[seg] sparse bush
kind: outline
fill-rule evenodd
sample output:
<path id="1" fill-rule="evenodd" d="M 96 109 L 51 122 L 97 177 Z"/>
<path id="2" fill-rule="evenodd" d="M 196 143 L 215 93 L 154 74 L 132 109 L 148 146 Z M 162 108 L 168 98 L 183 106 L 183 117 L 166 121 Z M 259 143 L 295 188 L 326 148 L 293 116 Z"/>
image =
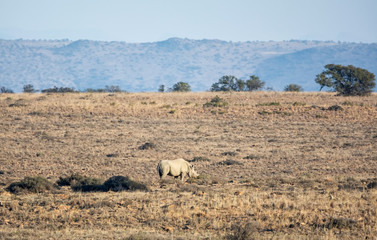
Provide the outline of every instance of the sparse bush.
<path id="1" fill-rule="evenodd" d="M 224 161 L 219 163 L 219 165 L 229 165 L 227 166 L 232 165 L 243 165 L 243 164 L 235 160 L 228 159 Z"/>
<path id="2" fill-rule="evenodd" d="M 368 183 L 367 188 L 370 189 L 377 189 L 377 179 L 373 180 L 372 181 Z"/>
<path id="3" fill-rule="evenodd" d="M 40 193 L 52 190 L 55 188 L 53 184 L 53 183 L 42 177 L 38 176 L 39 177 L 26 177 L 22 180 L 20 182 L 16 182 L 11 184 L 7 187 L 7 190 L 12 193 Z"/>
<path id="4" fill-rule="evenodd" d="M 148 191 L 148 190 L 147 186 L 141 183 L 133 181 L 126 176 L 114 176 L 105 181 L 104 186 L 107 191 L 117 191 L 115 192 L 122 191 L 134 191 L 139 190 L 144 191 Z"/>
<path id="5" fill-rule="evenodd" d="M 199 157 L 195 157 L 191 160 L 188 162 L 208 162 L 211 160 L 206 157 L 198 156 Z"/>
<path id="6" fill-rule="evenodd" d="M 268 102 L 264 103 L 260 103 L 255 106 L 280 106 L 280 102 Z"/>
<path id="7" fill-rule="evenodd" d="M 58 87 L 54 86 L 53 88 L 44 89 L 40 92 L 45 93 L 64 93 L 77 92 L 74 88 L 66 87 Z"/>
<path id="8" fill-rule="evenodd" d="M 26 84 L 28 85 L 24 85 L 23 88 L 23 92 L 26 93 L 33 93 L 37 91 L 35 90 L 33 85 L 31 84 Z"/>
<path id="9" fill-rule="evenodd" d="M 227 152 L 223 152 L 222 155 L 225 156 L 235 156 L 238 154 L 235 152 L 229 151 Z"/>
<path id="10" fill-rule="evenodd" d="M 303 90 L 303 89 L 300 85 L 294 84 L 290 84 L 284 87 L 284 91 L 289 92 L 302 92 Z"/>
<path id="11" fill-rule="evenodd" d="M 216 97 L 212 98 L 211 101 L 204 104 L 203 107 L 224 107 L 228 106 L 228 102 L 227 102 L 222 98 L 216 95 Z"/>
<path id="12" fill-rule="evenodd" d="M 144 145 L 139 146 L 139 150 L 148 150 L 156 148 L 156 145 L 155 144 L 150 142 L 147 142 L 143 144 Z"/>
<path id="13" fill-rule="evenodd" d="M 341 106 L 337 105 L 335 105 L 328 107 L 327 110 L 332 111 L 340 111 L 344 110 Z"/>
<path id="14" fill-rule="evenodd" d="M 307 104 L 305 103 L 299 102 L 295 102 L 291 105 L 296 106 L 304 106 Z"/>
<path id="15" fill-rule="evenodd" d="M 0 89 L 0 93 L 14 93 L 13 90 L 10 89 L 5 87 L 1 87 Z"/>
<path id="16" fill-rule="evenodd" d="M 234 224 L 232 225 L 231 230 L 232 231 L 230 234 L 226 236 L 226 239 L 231 240 L 248 240 L 253 239 L 253 234 L 258 231 L 259 226 L 257 222 L 249 222 L 245 224 L 240 223 Z"/>
<path id="17" fill-rule="evenodd" d="M 207 174 L 200 174 L 198 177 L 194 178 L 189 178 L 187 181 L 187 183 L 194 183 L 200 185 L 206 185 L 204 186 L 210 185 L 222 183 L 224 182 L 224 180 L 217 177 L 212 176 Z"/>
<path id="18" fill-rule="evenodd" d="M 61 176 L 57 182 L 58 187 L 59 186 L 71 186 L 71 188 L 75 191 L 89 192 L 90 191 L 102 191 L 104 190 L 102 184 L 103 184 L 103 180 L 95 178 L 92 178 L 78 174 L 71 174 L 73 175 L 63 178 Z"/>
<path id="19" fill-rule="evenodd" d="M 243 158 L 244 159 L 252 160 L 253 159 L 262 159 L 260 158 L 262 157 L 258 156 L 252 154 L 250 155 L 249 155 Z"/>
<path id="20" fill-rule="evenodd" d="M 342 218 L 330 218 L 329 222 L 326 227 L 329 229 L 337 228 L 338 229 L 352 228 L 355 224 L 356 226 L 356 221 L 352 219 Z"/>
<path id="21" fill-rule="evenodd" d="M 109 85 L 111 86 L 106 85 L 105 88 L 105 92 L 113 93 L 118 92 L 122 92 L 122 91 L 119 86 Z"/>

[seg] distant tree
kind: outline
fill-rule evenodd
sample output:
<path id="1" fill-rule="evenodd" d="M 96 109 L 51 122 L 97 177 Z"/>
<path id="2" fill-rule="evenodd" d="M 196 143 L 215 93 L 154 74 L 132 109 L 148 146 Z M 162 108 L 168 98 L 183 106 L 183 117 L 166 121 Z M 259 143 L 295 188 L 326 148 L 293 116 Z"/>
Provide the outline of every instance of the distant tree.
<path id="1" fill-rule="evenodd" d="M 111 86 L 106 85 L 105 87 L 105 91 L 108 92 L 114 93 L 115 92 L 121 92 L 121 90 L 119 86 L 117 85 L 118 86 L 110 85 Z"/>
<path id="2" fill-rule="evenodd" d="M 285 85 L 284 91 L 289 92 L 299 92 L 303 91 L 303 89 L 300 85 L 294 84 L 290 84 L 286 86 Z"/>
<path id="3" fill-rule="evenodd" d="M 44 89 L 40 92 L 45 93 L 62 93 L 77 92 L 74 88 L 66 87 L 58 87 L 54 86 L 53 88 Z"/>
<path id="4" fill-rule="evenodd" d="M 244 83 L 246 82 L 240 79 L 237 79 L 236 81 L 237 91 L 243 91 L 245 90 L 245 86 L 246 84 Z"/>
<path id="5" fill-rule="evenodd" d="M 251 78 L 250 79 L 246 81 L 246 89 L 249 91 L 259 90 L 263 88 L 265 84 L 265 82 L 260 80 L 258 76 L 253 75 L 249 77 Z"/>
<path id="6" fill-rule="evenodd" d="M 240 84 L 240 81 L 235 76 L 229 75 L 225 75 L 219 79 L 217 83 L 214 83 L 211 87 L 210 91 L 215 91 L 213 92 L 220 91 L 239 91 L 239 87 L 244 85 Z"/>
<path id="7" fill-rule="evenodd" d="M 315 79 L 316 83 L 320 84 L 321 88 L 325 87 L 334 88 L 332 89 L 340 94 L 338 95 L 351 96 L 362 96 L 369 95 L 372 91 L 372 89 L 376 86 L 375 79 L 375 75 L 365 69 L 355 67 L 351 65 L 345 66 L 334 64 L 325 65 L 325 70 L 321 73 L 317 75 Z"/>
<path id="8" fill-rule="evenodd" d="M 87 88 L 86 91 L 87 92 L 96 93 L 94 92 L 98 93 L 102 93 L 107 91 L 106 90 L 102 88 L 96 89 L 91 88 Z"/>
<path id="9" fill-rule="evenodd" d="M 175 92 L 190 92 L 191 90 L 191 88 L 189 84 L 185 82 L 179 82 L 175 84 L 174 84 L 172 88 L 172 91 Z"/>
<path id="10" fill-rule="evenodd" d="M 28 85 L 24 85 L 23 88 L 23 92 L 26 93 L 33 93 L 37 91 L 35 90 L 33 85 L 31 84 L 26 84 Z"/>
<path id="11" fill-rule="evenodd" d="M 3 86 L 3 87 L 0 88 L 0 93 L 14 93 L 13 90 L 10 89 Z"/>
<path id="12" fill-rule="evenodd" d="M 160 85 L 158 89 L 158 92 L 165 92 L 165 85 Z"/>

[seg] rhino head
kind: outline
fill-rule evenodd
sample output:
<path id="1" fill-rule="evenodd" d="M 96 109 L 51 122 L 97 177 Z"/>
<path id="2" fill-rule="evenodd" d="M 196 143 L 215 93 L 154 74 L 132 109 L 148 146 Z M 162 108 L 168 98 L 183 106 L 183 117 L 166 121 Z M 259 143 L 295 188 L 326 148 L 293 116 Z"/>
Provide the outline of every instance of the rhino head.
<path id="1" fill-rule="evenodd" d="M 189 177 L 191 177 L 195 178 L 199 176 L 199 174 L 194 170 L 194 166 L 190 164 L 189 166 L 189 170 L 188 173 Z"/>

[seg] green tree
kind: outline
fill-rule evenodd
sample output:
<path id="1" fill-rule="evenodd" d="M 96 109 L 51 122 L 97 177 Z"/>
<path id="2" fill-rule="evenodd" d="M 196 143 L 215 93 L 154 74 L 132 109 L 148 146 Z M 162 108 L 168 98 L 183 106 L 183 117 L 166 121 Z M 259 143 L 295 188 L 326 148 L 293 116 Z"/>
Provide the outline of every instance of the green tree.
<path id="1" fill-rule="evenodd" d="M 245 89 L 246 84 L 245 81 L 241 80 L 242 79 L 238 79 L 236 80 L 236 84 L 237 90 L 235 91 L 244 91 Z"/>
<path id="2" fill-rule="evenodd" d="M 14 93 L 13 90 L 10 89 L 3 86 L 3 87 L 0 88 L 0 93 Z"/>
<path id="3" fill-rule="evenodd" d="M 33 85 L 31 84 L 26 84 L 28 85 L 24 85 L 23 88 L 23 92 L 26 93 L 33 93 L 37 91 L 35 90 Z"/>
<path id="4" fill-rule="evenodd" d="M 300 85 L 294 84 L 290 84 L 286 86 L 285 85 L 284 91 L 289 92 L 299 92 L 303 91 L 303 89 Z"/>
<path id="5" fill-rule="evenodd" d="M 211 87 L 210 91 L 240 91 L 239 87 L 241 86 L 244 87 L 244 82 L 242 86 L 242 84 L 239 79 L 238 80 L 235 76 L 229 75 L 225 75 L 219 79 L 217 83 L 214 83 Z"/>
<path id="6" fill-rule="evenodd" d="M 179 82 L 175 84 L 174 84 L 172 88 L 172 91 L 175 92 L 190 92 L 191 90 L 191 88 L 189 84 L 185 82 Z"/>
<path id="7" fill-rule="evenodd" d="M 251 78 L 250 79 L 246 81 L 246 89 L 249 91 L 259 90 L 263 88 L 265 84 L 265 82 L 260 80 L 258 76 L 253 75 L 249 77 Z"/>
<path id="8" fill-rule="evenodd" d="M 352 65 L 345 66 L 336 64 L 327 64 L 323 72 L 317 75 L 315 80 L 319 85 L 320 83 L 321 89 L 324 87 L 334 88 L 332 89 L 340 94 L 338 95 L 351 96 L 360 96 L 369 95 L 372 91 L 372 89 L 376 86 L 375 79 L 375 75 L 364 69 L 352 66 Z"/>
<path id="9" fill-rule="evenodd" d="M 165 85 L 160 85 L 158 89 L 158 92 L 165 92 Z"/>

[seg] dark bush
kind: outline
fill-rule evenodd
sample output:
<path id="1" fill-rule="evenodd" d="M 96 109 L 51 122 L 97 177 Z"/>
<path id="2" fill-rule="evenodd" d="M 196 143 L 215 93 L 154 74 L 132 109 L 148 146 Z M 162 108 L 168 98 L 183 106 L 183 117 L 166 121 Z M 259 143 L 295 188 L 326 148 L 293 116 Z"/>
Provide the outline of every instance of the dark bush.
<path id="1" fill-rule="evenodd" d="M 205 157 L 197 156 L 199 157 L 195 157 L 191 160 L 188 162 L 208 162 L 211 160 Z"/>
<path id="2" fill-rule="evenodd" d="M 74 88 L 66 87 L 58 87 L 54 86 L 53 88 L 44 89 L 40 92 L 45 93 L 62 93 L 77 92 Z"/>
<path id="3" fill-rule="evenodd" d="M 55 188 L 53 184 L 54 183 L 52 183 L 46 179 L 38 176 L 39 177 L 26 177 L 22 180 L 20 182 L 16 182 L 11 184 L 7 187 L 7 190 L 12 193 L 40 193 L 52 190 Z"/>
<path id="4" fill-rule="evenodd" d="M 341 106 L 337 105 L 335 105 L 328 107 L 327 110 L 332 111 L 340 111 L 344 110 Z"/>
<path id="5" fill-rule="evenodd" d="M 84 192 L 93 191 L 103 191 L 103 180 L 95 178 L 92 178 L 80 175 L 81 174 L 75 174 L 75 173 L 70 176 L 64 178 L 60 177 L 58 181 L 56 182 L 58 186 L 71 186 L 71 188 L 75 191 L 80 191 Z"/>
<path id="6" fill-rule="evenodd" d="M 127 177 L 121 176 L 114 176 L 105 181 L 104 186 L 107 191 L 117 191 L 115 192 L 122 191 L 136 191 L 134 190 L 148 191 L 148 190 L 147 186 L 141 183 L 136 182 L 130 179 L 126 176 Z"/>
<path id="7" fill-rule="evenodd" d="M 5 87 L 1 87 L 0 89 L 0 93 L 14 93 L 14 91 L 10 89 Z"/>
<path id="8" fill-rule="evenodd" d="M 370 181 L 372 182 L 368 183 L 367 188 L 370 189 L 374 189 L 372 188 L 377 189 L 377 180 L 373 180 L 375 181 Z"/>
<path id="9" fill-rule="evenodd" d="M 243 164 L 237 161 L 229 159 L 228 159 L 224 161 L 219 163 L 219 165 L 229 165 L 227 166 L 232 165 L 243 165 Z"/>
<path id="10" fill-rule="evenodd" d="M 284 87 L 284 91 L 289 92 L 302 92 L 303 90 L 303 89 L 300 85 L 294 84 L 290 84 Z"/>
<path id="11" fill-rule="evenodd" d="M 222 155 L 225 156 L 236 156 L 237 154 L 238 153 L 234 152 L 228 151 L 230 152 L 223 152 Z"/>
<path id="12" fill-rule="evenodd" d="M 234 224 L 232 225 L 231 230 L 232 230 L 230 234 L 226 236 L 226 239 L 233 240 L 247 240 L 254 239 L 253 235 L 254 235 L 255 232 L 258 232 L 259 224 L 256 222 L 248 222 L 250 223 L 242 224 L 243 223 Z"/>
<path id="13" fill-rule="evenodd" d="M 139 150 L 148 150 L 153 149 L 157 146 L 153 143 L 147 142 L 143 144 L 144 145 L 139 146 Z"/>
<path id="14" fill-rule="evenodd" d="M 217 96 L 213 98 L 212 97 L 211 101 L 204 104 L 203 107 L 224 107 L 228 106 L 228 102 L 227 102 L 222 98 L 221 98 L 218 96 Z"/>
<path id="15" fill-rule="evenodd" d="M 339 228 L 337 229 L 352 228 L 356 223 L 356 221 L 352 219 L 342 218 L 330 218 L 328 225 L 327 223 L 327 227 L 328 229 Z"/>

